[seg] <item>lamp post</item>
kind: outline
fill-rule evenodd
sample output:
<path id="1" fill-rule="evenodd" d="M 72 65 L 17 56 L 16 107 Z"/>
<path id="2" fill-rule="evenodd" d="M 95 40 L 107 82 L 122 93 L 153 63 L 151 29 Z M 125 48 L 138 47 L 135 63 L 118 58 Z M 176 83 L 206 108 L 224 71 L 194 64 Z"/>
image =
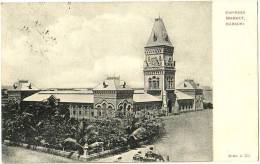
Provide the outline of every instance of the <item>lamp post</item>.
<path id="1" fill-rule="evenodd" d="M 84 152 L 83 156 L 86 157 L 88 154 L 88 150 L 87 152 L 88 146 L 88 145 L 89 144 L 85 143 L 83 148 Z"/>

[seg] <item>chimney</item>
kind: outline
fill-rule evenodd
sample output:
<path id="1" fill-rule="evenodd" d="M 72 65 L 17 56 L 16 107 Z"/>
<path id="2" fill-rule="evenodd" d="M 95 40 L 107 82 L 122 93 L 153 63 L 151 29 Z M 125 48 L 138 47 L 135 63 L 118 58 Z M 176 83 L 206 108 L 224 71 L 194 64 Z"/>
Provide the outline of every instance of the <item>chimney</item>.
<path id="1" fill-rule="evenodd" d="M 123 87 L 124 89 L 126 86 L 126 82 L 124 80 Z"/>
<path id="2" fill-rule="evenodd" d="M 107 86 L 107 85 L 104 80 L 103 84 L 103 88 L 106 88 Z"/>

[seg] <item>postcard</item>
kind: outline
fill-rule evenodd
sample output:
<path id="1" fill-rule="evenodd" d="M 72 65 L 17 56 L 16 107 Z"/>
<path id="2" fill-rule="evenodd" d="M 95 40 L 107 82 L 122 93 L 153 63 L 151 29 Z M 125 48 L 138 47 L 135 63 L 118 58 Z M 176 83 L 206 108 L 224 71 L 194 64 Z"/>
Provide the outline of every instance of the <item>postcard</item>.
<path id="1" fill-rule="evenodd" d="M 114 162 L 174 162 L 253 161 L 259 160 L 258 109 L 258 79 L 257 0 L 239 1 L 115 1 L 105 2 L 2 2 L 1 7 L 1 78 L 2 163 L 76 163 L 95 162 L 99 163 Z"/>

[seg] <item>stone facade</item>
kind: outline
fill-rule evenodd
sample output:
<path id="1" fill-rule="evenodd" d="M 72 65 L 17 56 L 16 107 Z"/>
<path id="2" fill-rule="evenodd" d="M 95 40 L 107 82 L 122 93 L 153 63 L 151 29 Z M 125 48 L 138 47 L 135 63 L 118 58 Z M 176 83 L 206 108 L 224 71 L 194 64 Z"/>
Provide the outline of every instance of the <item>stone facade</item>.
<path id="1" fill-rule="evenodd" d="M 119 77 L 109 77 L 105 80 L 95 88 L 93 89 L 94 99 L 94 107 L 98 114 L 98 116 L 107 117 L 125 116 L 128 113 L 132 111 L 133 107 L 133 96 L 134 90 L 130 88 L 127 86 L 125 81 L 121 81 Z"/>

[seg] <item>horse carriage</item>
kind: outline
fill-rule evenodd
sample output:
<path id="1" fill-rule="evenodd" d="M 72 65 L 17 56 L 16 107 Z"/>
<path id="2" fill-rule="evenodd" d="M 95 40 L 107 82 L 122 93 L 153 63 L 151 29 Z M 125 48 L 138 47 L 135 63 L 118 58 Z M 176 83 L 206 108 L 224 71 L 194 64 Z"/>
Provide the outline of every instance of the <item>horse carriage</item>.
<path id="1" fill-rule="evenodd" d="M 163 159 L 162 155 L 155 153 L 151 150 L 154 150 L 150 148 L 150 150 L 146 152 L 144 156 L 141 155 L 141 152 L 139 152 L 133 156 L 133 160 L 143 162 L 158 162 L 156 161 L 162 162 L 164 161 L 164 157 Z"/>

